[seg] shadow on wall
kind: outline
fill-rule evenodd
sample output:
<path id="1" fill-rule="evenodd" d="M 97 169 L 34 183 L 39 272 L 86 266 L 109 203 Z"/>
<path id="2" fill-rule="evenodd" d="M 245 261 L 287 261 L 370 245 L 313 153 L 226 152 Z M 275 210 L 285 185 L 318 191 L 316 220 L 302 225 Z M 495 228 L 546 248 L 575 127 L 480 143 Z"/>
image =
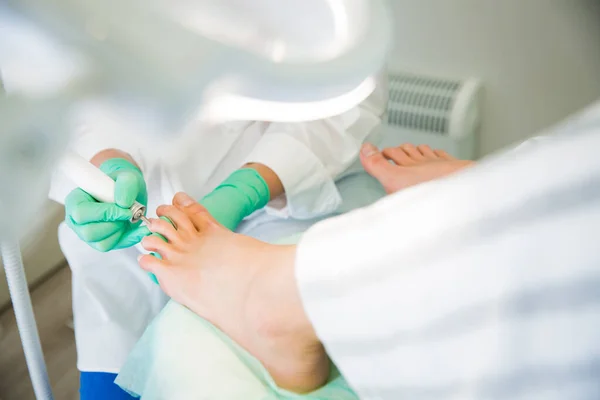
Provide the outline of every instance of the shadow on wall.
<path id="1" fill-rule="evenodd" d="M 395 16 L 395 43 L 390 59 L 390 69 L 408 71 L 443 77 L 478 77 L 483 80 L 484 90 L 483 118 L 478 155 L 484 155 L 514 142 L 520 141 L 561 120 L 568 115 L 579 110 L 600 97 L 600 2 L 596 0 L 501 0 L 395 0 L 390 2 Z"/>

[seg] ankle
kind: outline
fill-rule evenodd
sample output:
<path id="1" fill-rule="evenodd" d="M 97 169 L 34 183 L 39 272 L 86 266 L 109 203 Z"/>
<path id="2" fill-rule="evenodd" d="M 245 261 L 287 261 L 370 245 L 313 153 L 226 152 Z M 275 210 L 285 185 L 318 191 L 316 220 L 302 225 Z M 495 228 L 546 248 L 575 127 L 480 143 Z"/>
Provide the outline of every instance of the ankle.
<path id="1" fill-rule="evenodd" d="M 300 347 L 295 347 L 297 354 L 281 354 L 277 357 L 267 358 L 261 361 L 275 382 L 281 388 L 293 392 L 302 394 L 311 392 L 325 385 L 328 381 L 331 369 L 331 363 L 325 351 L 322 347 L 317 351 L 302 351 Z"/>

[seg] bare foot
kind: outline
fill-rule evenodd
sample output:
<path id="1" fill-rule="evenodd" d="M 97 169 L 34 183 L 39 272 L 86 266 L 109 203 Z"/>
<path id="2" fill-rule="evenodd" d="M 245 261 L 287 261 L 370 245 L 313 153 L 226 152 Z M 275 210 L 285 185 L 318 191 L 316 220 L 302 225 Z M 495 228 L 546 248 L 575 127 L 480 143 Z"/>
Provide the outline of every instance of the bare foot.
<path id="1" fill-rule="evenodd" d="M 212 323 L 261 361 L 279 387 L 299 393 L 310 392 L 320 387 L 327 381 L 329 373 L 329 360 L 323 347 L 312 330 L 308 331 L 301 326 L 296 326 L 289 316 L 295 313 L 304 313 L 300 300 L 286 303 L 266 301 L 273 290 L 297 290 L 296 286 L 284 289 L 278 277 L 273 277 L 272 271 L 284 271 L 279 267 L 286 261 L 293 263 L 294 252 L 287 251 L 290 246 L 276 246 L 267 244 L 246 236 L 236 234 L 219 225 L 203 207 L 184 194 L 176 195 L 172 206 L 162 206 L 157 209 L 157 215 L 169 217 L 176 227 L 161 219 L 152 219 L 148 229 L 167 237 L 168 243 L 156 236 L 148 236 L 142 240 L 143 247 L 161 255 L 162 260 L 150 255 L 142 256 L 139 261 L 142 268 L 155 274 L 166 294 Z"/>
<path id="2" fill-rule="evenodd" d="M 393 193 L 415 185 L 446 176 L 474 164 L 468 160 L 458 160 L 442 150 L 433 150 L 427 145 L 415 146 L 411 144 L 405 144 L 392 148 L 387 148 L 380 152 L 373 144 L 365 144 L 361 150 L 360 158 L 365 170 L 382 184 L 387 193 Z"/>

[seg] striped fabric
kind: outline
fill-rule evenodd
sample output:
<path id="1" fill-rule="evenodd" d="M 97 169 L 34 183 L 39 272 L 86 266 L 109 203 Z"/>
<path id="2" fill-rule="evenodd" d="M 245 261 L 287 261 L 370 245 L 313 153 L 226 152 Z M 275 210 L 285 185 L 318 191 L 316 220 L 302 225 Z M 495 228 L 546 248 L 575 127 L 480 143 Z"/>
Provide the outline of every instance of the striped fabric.
<path id="1" fill-rule="evenodd" d="M 299 245 L 296 272 L 306 311 L 335 363 L 364 400 L 513 399 L 600 399 L 600 119 L 588 118 L 588 123 L 568 123 L 537 145 L 495 156 L 476 167 L 446 179 L 424 184 L 390 196 L 370 207 L 322 222 L 307 232 Z"/>

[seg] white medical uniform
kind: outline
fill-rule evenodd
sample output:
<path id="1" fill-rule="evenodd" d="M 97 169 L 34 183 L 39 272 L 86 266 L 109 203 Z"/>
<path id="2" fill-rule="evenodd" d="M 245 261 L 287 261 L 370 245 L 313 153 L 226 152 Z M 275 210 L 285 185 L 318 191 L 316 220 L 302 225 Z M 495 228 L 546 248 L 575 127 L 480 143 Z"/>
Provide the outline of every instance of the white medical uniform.
<path id="1" fill-rule="evenodd" d="M 364 400 L 432 399 L 599 399 L 600 333 L 600 200 L 600 102 L 579 117 L 566 123 L 542 140 L 490 158 L 479 165 L 445 179 L 429 182 L 391 195 L 372 206 L 318 223 L 304 234 L 297 251 L 296 276 L 306 312 L 331 358 Z"/>

